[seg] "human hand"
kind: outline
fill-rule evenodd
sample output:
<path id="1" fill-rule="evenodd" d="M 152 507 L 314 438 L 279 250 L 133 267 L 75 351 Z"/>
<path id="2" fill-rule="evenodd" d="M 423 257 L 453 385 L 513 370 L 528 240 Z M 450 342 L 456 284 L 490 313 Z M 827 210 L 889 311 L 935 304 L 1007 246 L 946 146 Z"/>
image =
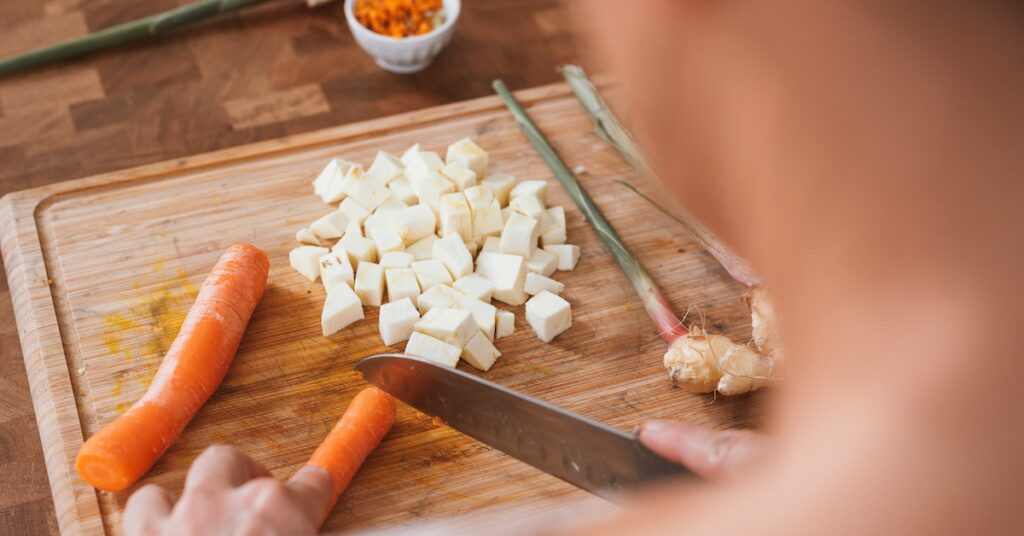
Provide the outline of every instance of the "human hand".
<path id="1" fill-rule="evenodd" d="M 654 420 L 641 425 L 638 436 L 640 441 L 650 450 L 668 460 L 686 467 L 698 475 L 711 481 L 721 481 L 734 480 L 748 467 L 760 459 L 766 449 L 767 440 L 763 435 L 747 430 L 734 430 L 718 431 L 695 424 L 680 421 Z"/>
<path id="2" fill-rule="evenodd" d="M 278 481 L 264 468 L 236 448 L 225 445 L 216 445 L 208 448 L 195 460 L 188 472 L 181 498 L 176 502 L 171 494 L 158 485 L 152 484 L 142 487 L 132 494 L 127 503 L 124 516 L 124 531 L 127 536 L 187 534 L 245 535 L 315 534 L 332 505 L 332 486 L 329 474 L 320 467 L 304 466 L 287 482 Z"/>

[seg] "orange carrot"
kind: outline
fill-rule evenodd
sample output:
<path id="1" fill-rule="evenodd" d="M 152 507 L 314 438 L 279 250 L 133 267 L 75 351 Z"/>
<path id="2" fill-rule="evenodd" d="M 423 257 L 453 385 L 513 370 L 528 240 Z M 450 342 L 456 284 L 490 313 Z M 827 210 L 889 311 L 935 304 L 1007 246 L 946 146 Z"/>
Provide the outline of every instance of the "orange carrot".
<path id="1" fill-rule="evenodd" d="M 352 401 L 339 421 L 311 457 L 307 465 L 314 465 L 326 469 L 331 476 L 333 487 L 332 505 L 336 502 L 364 461 L 389 431 L 395 419 L 396 404 L 393 398 L 376 387 L 369 387 L 360 392 Z"/>
<path id="2" fill-rule="evenodd" d="M 247 244 L 235 244 L 225 252 L 203 284 L 197 298 L 145 395 L 124 414 L 105 426 L 83 444 L 76 459 L 76 469 L 85 481 L 103 491 L 121 491 L 139 479 L 167 449 L 221 383 L 233 359 L 247 324 L 264 291 L 269 271 L 269 259 L 262 250 Z"/>

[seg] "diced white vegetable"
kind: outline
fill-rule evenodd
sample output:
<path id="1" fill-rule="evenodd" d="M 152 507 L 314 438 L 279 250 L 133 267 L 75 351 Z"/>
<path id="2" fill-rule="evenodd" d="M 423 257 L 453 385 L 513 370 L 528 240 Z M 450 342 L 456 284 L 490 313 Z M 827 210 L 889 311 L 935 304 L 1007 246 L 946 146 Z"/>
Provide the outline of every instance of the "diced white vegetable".
<path id="1" fill-rule="evenodd" d="M 516 213 L 512 207 L 506 207 L 501 210 L 503 226 L 507 223 L 512 214 Z"/>
<path id="2" fill-rule="evenodd" d="M 405 348 L 404 353 L 432 361 L 452 367 L 455 367 L 462 353 L 462 349 L 425 334 L 414 331 L 411 335 Z"/>
<path id="3" fill-rule="evenodd" d="M 419 151 L 409 157 L 405 165 L 404 175 L 415 189 L 418 185 L 427 175 L 438 172 L 444 167 L 444 163 L 435 152 Z"/>
<path id="4" fill-rule="evenodd" d="M 520 305 L 526 301 L 527 297 L 523 288 L 527 271 L 524 259 L 520 256 L 489 252 L 484 252 L 477 257 L 477 273 L 491 282 L 494 286 L 493 298 L 513 306 Z"/>
<path id="5" fill-rule="evenodd" d="M 492 199 L 490 205 L 473 210 L 473 242 L 481 243 L 488 237 L 500 235 L 504 227 L 505 222 L 502 216 L 501 209 L 496 199 Z"/>
<path id="6" fill-rule="evenodd" d="M 464 194 L 457 192 L 442 196 L 440 203 L 440 223 L 441 235 L 445 236 L 454 233 L 460 236 L 462 241 L 473 241 L 473 216 Z"/>
<path id="7" fill-rule="evenodd" d="M 544 276 L 551 276 L 556 270 L 558 262 L 558 256 L 542 249 L 538 248 L 530 258 L 526 260 L 527 270 Z"/>
<path id="8" fill-rule="evenodd" d="M 557 269 L 561 271 L 569 271 L 574 269 L 580 257 L 581 252 L 579 246 L 568 244 L 553 244 L 551 245 L 545 245 L 543 249 L 558 256 L 558 262 Z"/>
<path id="9" fill-rule="evenodd" d="M 410 268 L 397 268 L 385 270 L 385 275 L 388 298 L 389 303 L 401 300 L 405 298 L 416 299 L 422 293 L 414 271 Z"/>
<path id="10" fill-rule="evenodd" d="M 447 285 L 442 284 L 438 284 L 424 291 L 416 300 L 417 306 L 421 314 L 425 314 L 435 308 L 455 308 L 461 298 L 465 295 L 461 292 Z"/>
<path id="11" fill-rule="evenodd" d="M 468 188 L 477 185 L 477 176 L 475 172 L 460 163 L 448 163 L 440 172 L 450 181 L 455 185 L 457 191 L 461 192 Z"/>
<path id="12" fill-rule="evenodd" d="M 567 238 L 566 229 L 566 222 L 564 208 L 560 206 L 556 206 L 546 210 L 544 216 L 541 218 L 539 232 L 541 236 L 540 240 L 543 245 L 560 244 L 564 244 Z"/>
<path id="13" fill-rule="evenodd" d="M 379 263 L 382 268 L 386 270 L 396 268 L 410 268 L 411 262 L 415 259 L 413 255 L 404 251 L 392 251 L 384 254 L 380 256 Z"/>
<path id="14" fill-rule="evenodd" d="M 374 213 L 385 213 L 407 208 L 408 205 L 391 193 L 375 210 Z"/>
<path id="15" fill-rule="evenodd" d="M 526 319 L 537 335 L 539 339 L 546 343 L 551 341 L 558 335 L 568 329 L 572 324 L 571 308 L 569 302 L 558 296 L 548 291 L 543 291 L 526 301 Z"/>
<path id="16" fill-rule="evenodd" d="M 393 180 L 402 176 L 404 170 L 404 166 L 399 158 L 384 151 L 378 151 L 373 163 L 367 170 L 366 175 L 382 184 L 387 185 Z"/>
<path id="17" fill-rule="evenodd" d="M 468 363 L 478 369 L 483 371 L 487 371 L 501 354 L 495 347 L 491 341 L 480 332 L 477 332 L 470 340 L 463 349 L 462 354 L 462 358 Z"/>
<path id="18" fill-rule="evenodd" d="M 480 246 L 474 241 L 466 242 L 464 244 L 471 256 L 471 259 L 475 257 L 478 251 Z"/>
<path id="19" fill-rule="evenodd" d="M 414 324 L 421 318 L 411 299 L 406 298 L 381 305 L 379 312 L 379 331 L 383 342 L 387 347 L 406 340 L 413 334 Z"/>
<path id="20" fill-rule="evenodd" d="M 424 204 L 417 204 L 385 215 L 385 222 L 387 226 L 398 232 L 406 244 L 411 244 L 434 234 L 436 220 L 434 212 Z"/>
<path id="21" fill-rule="evenodd" d="M 448 146 L 446 154 L 446 161 L 448 164 L 457 163 L 473 171 L 478 179 L 483 179 L 486 177 L 488 164 L 488 154 L 473 141 L 469 138 L 465 138 Z"/>
<path id="22" fill-rule="evenodd" d="M 469 311 L 451 308 L 435 308 L 426 313 L 414 326 L 415 331 L 429 335 L 459 348 L 463 348 L 478 330 L 477 325 Z"/>
<path id="23" fill-rule="evenodd" d="M 296 240 L 300 243 L 306 245 L 321 246 L 322 244 L 320 240 L 312 231 L 307 228 L 303 228 L 296 232 Z"/>
<path id="24" fill-rule="evenodd" d="M 351 235 L 359 237 L 363 237 L 363 231 L 360 222 L 351 219 L 345 233 L 347 235 L 351 234 Z"/>
<path id="25" fill-rule="evenodd" d="M 320 266 L 319 261 L 320 257 L 330 252 L 326 247 L 313 246 L 300 246 L 290 251 L 289 258 L 291 267 L 314 283 L 320 276 Z"/>
<path id="26" fill-rule="evenodd" d="M 323 216 L 315 221 L 310 225 L 310 229 L 315 235 L 321 239 L 333 239 L 341 237 L 349 224 L 349 219 L 347 215 L 338 209 Z"/>
<path id="27" fill-rule="evenodd" d="M 484 302 L 489 302 L 492 298 L 494 290 L 494 285 L 487 279 L 475 273 L 472 273 L 460 278 L 452 284 L 455 289 Z"/>
<path id="28" fill-rule="evenodd" d="M 378 255 L 381 255 L 389 252 L 404 251 L 404 243 L 400 235 L 392 229 L 387 227 L 379 227 L 371 229 L 369 233 L 375 245 Z"/>
<path id="29" fill-rule="evenodd" d="M 359 168 L 353 168 L 345 178 L 344 192 L 347 196 L 354 199 L 372 211 L 387 199 L 392 194 L 386 185 L 368 176 Z"/>
<path id="30" fill-rule="evenodd" d="M 532 194 L 536 195 L 543 204 L 547 205 L 547 182 L 543 180 L 527 180 L 518 183 L 513 187 L 509 194 L 510 200 L 520 196 Z"/>
<path id="31" fill-rule="evenodd" d="M 452 277 L 441 261 L 436 259 L 428 259 L 430 260 L 417 261 L 411 262 L 411 267 L 415 272 L 421 287 L 424 291 L 438 284 L 450 285 L 453 281 Z"/>
<path id="32" fill-rule="evenodd" d="M 352 234 L 347 234 L 332 248 L 336 251 L 343 251 L 347 254 L 352 265 L 357 265 L 361 262 L 375 262 L 377 258 L 376 248 L 375 244 L 372 240 Z"/>
<path id="33" fill-rule="evenodd" d="M 479 330 L 485 334 L 489 340 L 493 341 L 495 333 L 496 314 L 497 308 L 490 304 L 470 296 L 465 296 L 459 300 L 457 307 L 459 309 L 469 311 L 472 315 L 475 322 Z"/>
<path id="34" fill-rule="evenodd" d="M 414 260 L 426 260 L 432 258 L 433 252 L 433 244 L 440 238 L 436 235 L 430 234 L 407 247 L 406 251 L 414 256 Z"/>
<path id="35" fill-rule="evenodd" d="M 318 196 L 326 203 L 331 204 L 340 201 L 344 196 L 343 189 L 345 176 L 351 168 L 359 166 L 358 164 L 340 159 L 331 159 L 315 180 L 313 181 L 314 189 L 314 193 Z"/>
<path id="36" fill-rule="evenodd" d="M 488 189 L 482 186 L 473 186 L 464 190 L 464 194 L 468 203 L 473 211 L 477 211 L 490 205 L 495 199 L 493 193 Z"/>
<path id="37" fill-rule="evenodd" d="M 339 206 L 338 211 L 343 213 L 352 221 L 354 221 L 361 225 L 371 213 L 371 210 L 354 199 L 346 198 Z"/>
<path id="38" fill-rule="evenodd" d="M 421 203 L 426 205 L 437 215 L 440 209 L 440 200 L 444 195 L 455 192 L 455 185 L 438 172 L 432 171 L 422 176 L 417 182 L 412 182 L 413 187 Z"/>
<path id="39" fill-rule="evenodd" d="M 473 257 L 458 234 L 450 234 L 433 243 L 432 258 L 441 261 L 454 280 L 472 273 L 473 269 Z"/>
<path id="40" fill-rule="evenodd" d="M 491 191 L 502 207 L 505 207 L 509 201 L 511 191 L 515 185 L 515 178 L 511 175 L 504 173 L 496 173 L 487 176 L 480 184 Z"/>
<path id="41" fill-rule="evenodd" d="M 371 262 L 359 262 L 357 266 L 354 288 L 356 294 L 357 294 L 364 305 L 376 306 L 380 306 L 383 301 L 384 287 L 384 273 L 380 266 Z"/>
<path id="42" fill-rule="evenodd" d="M 336 285 L 327 295 L 321 317 L 322 332 L 325 337 L 331 335 L 364 317 L 362 306 L 359 298 L 348 285 Z"/>
<path id="43" fill-rule="evenodd" d="M 537 231 L 537 220 L 514 212 L 510 217 L 503 230 L 501 236 L 500 249 L 502 253 L 530 258 L 536 249 L 538 236 Z"/>
<path id="44" fill-rule="evenodd" d="M 373 228 L 388 227 L 388 224 L 398 211 L 392 211 L 394 212 L 374 213 L 367 217 L 363 224 L 364 234 L 368 239 Z"/>
<path id="45" fill-rule="evenodd" d="M 513 198 L 510 202 L 509 206 L 514 210 L 519 213 L 539 220 L 544 214 L 546 209 L 538 196 L 534 194 L 526 194 Z"/>
<path id="46" fill-rule="evenodd" d="M 499 309 L 496 314 L 496 327 L 495 338 L 498 339 L 513 335 L 515 330 L 515 316 L 513 312 Z"/>
<path id="47" fill-rule="evenodd" d="M 562 283 L 540 274 L 536 273 L 528 273 L 525 280 L 524 287 L 524 291 L 531 296 L 537 295 L 542 292 L 547 291 L 557 295 L 564 291 L 565 285 Z"/>
<path id="48" fill-rule="evenodd" d="M 393 196 L 402 201 L 408 205 L 416 204 L 418 201 L 414 190 L 408 180 L 403 177 L 393 179 L 388 185 L 388 187 L 391 191 Z"/>
<path id="49" fill-rule="evenodd" d="M 321 280 L 328 294 L 335 287 L 342 284 L 350 286 L 354 285 L 354 272 L 347 254 L 340 252 L 332 252 L 322 255 L 319 259 Z"/>
<path id="50" fill-rule="evenodd" d="M 482 247 L 480 252 L 500 252 L 500 237 L 496 236 L 490 236 L 485 239 Z"/>
<path id="51" fill-rule="evenodd" d="M 421 143 L 416 143 L 410 147 L 401 155 L 400 160 L 403 166 L 408 166 L 411 161 L 412 157 L 421 151 Z"/>

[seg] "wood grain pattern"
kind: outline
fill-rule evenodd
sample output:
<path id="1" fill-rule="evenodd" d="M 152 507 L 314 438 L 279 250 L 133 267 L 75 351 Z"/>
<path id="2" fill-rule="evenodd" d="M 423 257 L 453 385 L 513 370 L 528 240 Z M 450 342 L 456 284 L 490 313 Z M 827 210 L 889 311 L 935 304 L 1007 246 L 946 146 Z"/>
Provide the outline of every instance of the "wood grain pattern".
<path id="1" fill-rule="evenodd" d="M 266 249 L 271 259 L 271 281 L 225 382 L 180 438 L 140 483 L 154 482 L 179 490 L 188 465 L 209 443 L 233 442 L 282 477 L 297 469 L 340 415 L 347 402 L 364 384 L 351 368 L 361 357 L 385 350 L 376 331 L 377 308 L 367 308 L 367 319 L 330 338 L 320 337 L 318 320 L 324 292 L 288 268 L 287 253 L 294 245 L 294 231 L 327 210 L 311 192 L 310 181 L 330 156 L 369 162 L 377 149 L 399 152 L 417 140 L 436 150 L 461 137 L 472 136 L 491 152 L 492 170 L 551 181 L 551 202 L 566 206 L 570 241 L 582 245 L 584 255 L 576 271 L 557 274 L 567 285 L 565 296 L 574 306 L 574 327 L 547 346 L 535 338 L 517 307 L 517 334 L 498 343 L 505 355 L 485 377 L 626 430 L 655 416 L 681 418 L 724 426 L 755 425 L 758 415 L 757 398 L 720 399 L 686 394 L 670 385 L 660 363 L 664 349 L 634 292 L 584 220 L 496 98 L 490 97 L 12 194 L 3 199 L 0 237 L 61 529 L 70 533 L 118 532 L 120 511 L 128 494 L 96 493 L 73 474 L 73 458 L 82 440 L 141 396 L 209 268 L 228 245 L 245 240 Z M 507 502 L 546 504 L 555 498 L 577 498 L 584 493 L 403 408 L 395 429 L 368 462 L 325 525 L 334 530 L 447 516 Z M 740 340 L 749 337 L 749 317 L 736 285 L 680 228 L 612 179 L 630 174 L 627 165 L 592 132 L 590 123 L 563 85 L 526 91 L 519 95 L 570 165 L 585 165 L 584 185 L 680 310 L 695 306 L 710 325 Z"/>

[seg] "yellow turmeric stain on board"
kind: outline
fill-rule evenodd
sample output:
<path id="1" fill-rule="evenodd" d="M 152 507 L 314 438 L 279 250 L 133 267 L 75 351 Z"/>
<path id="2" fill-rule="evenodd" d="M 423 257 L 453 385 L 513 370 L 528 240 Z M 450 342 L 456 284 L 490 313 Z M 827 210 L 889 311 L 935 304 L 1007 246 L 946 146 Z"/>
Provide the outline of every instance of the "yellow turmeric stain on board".
<path id="1" fill-rule="evenodd" d="M 115 410 L 118 414 L 122 414 L 126 413 L 131 406 L 129 404 L 125 403 L 120 403 L 116 405 Z"/>

